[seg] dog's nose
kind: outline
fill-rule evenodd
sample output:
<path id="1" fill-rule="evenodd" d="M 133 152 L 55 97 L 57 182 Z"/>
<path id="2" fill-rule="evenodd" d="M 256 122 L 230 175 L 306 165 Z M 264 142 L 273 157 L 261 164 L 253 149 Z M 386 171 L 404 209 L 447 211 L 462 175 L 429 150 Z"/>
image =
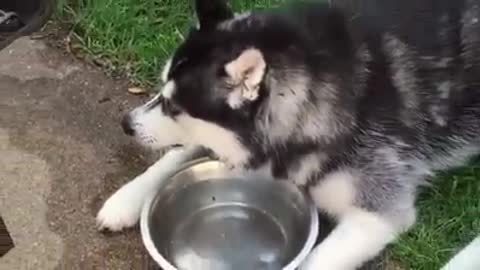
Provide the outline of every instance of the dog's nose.
<path id="1" fill-rule="evenodd" d="M 136 131 L 132 128 L 131 119 L 131 118 L 128 114 L 124 116 L 121 122 L 122 130 L 123 128 L 124 133 L 130 136 L 133 136 L 135 132 Z"/>

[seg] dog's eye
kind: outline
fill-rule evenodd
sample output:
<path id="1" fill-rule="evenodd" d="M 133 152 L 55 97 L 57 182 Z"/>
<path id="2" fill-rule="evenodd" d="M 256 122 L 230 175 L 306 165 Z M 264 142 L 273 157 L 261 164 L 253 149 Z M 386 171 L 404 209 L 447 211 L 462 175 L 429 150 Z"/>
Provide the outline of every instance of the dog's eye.
<path id="1" fill-rule="evenodd" d="M 167 115 L 172 116 L 172 117 L 177 115 L 181 113 L 182 110 L 181 110 L 180 106 L 179 106 L 170 100 L 168 99 L 163 98 L 162 101 L 162 112 Z"/>
<path id="2" fill-rule="evenodd" d="M 179 60 L 174 62 L 171 67 L 168 76 L 169 78 L 173 76 L 173 74 L 177 73 L 187 62 L 188 59 L 187 58 L 183 58 Z"/>

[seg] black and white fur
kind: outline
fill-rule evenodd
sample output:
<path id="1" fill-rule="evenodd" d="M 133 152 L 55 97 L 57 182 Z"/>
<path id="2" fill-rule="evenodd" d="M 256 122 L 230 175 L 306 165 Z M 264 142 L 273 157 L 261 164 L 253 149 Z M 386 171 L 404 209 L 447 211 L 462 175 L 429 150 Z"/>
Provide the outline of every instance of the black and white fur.
<path id="1" fill-rule="evenodd" d="M 472 0 L 429 0 L 379 1 L 376 9 L 365 8 L 363 13 L 352 18 L 345 16 L 341 11 L 322 4 L 300 4 L 291 8 L 234 15 L 225 2 L 220 0 L 196 0 L 196 8 L 199 24 L 192 30 L 167 64 L 163 73 L 164 89 L 147 104 L 132 111 L 123 121 L 125 131 L 147 147 L 159 149 L 172 145 L 182 145 L 118 191 L 105 203 L 97 218 L 101 226 L 115 231 L 135 224 L 138 220 L 143 199 L 158 184 L 157 179 L 193 152 L 196 145 L 208 148 L 235 170 L 264 172 L 280 179 L 289 179 L 307 188 L 318 209 L 332 216 L 338 223 L 328 237 L 316 247 L 302 266 L 301 270 L 336 270 L 355 269 L 379 253 L 400 234 L 412 226 L 416 216 L 414 203 L 419 187 L 425 184 L 434 171 L 460 165 L 480 151 L 480 2 Z"/>

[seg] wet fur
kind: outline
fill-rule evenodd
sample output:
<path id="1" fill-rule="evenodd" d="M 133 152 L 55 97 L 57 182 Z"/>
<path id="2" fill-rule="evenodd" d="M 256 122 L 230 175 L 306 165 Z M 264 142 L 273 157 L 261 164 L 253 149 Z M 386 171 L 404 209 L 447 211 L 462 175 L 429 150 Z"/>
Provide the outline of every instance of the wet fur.
<path id="1" fill-rule="evenodd" d="M 313 252 L 301 268 L 305 270 L 328 269 L 355 269 L 376 255 L 415 222 L 415 200 L 419 187 L 428 183 L 429 178 L 435 171 L 461 165 L 480 151 L 480 2 L 471 0 L 382 1 L 374 7 L 363 7 L 362 14 L 351 17 L 342 11 L 320 4 L 298 5 L 291 9 L 257 12 L 235 17 L 222 1 L 196 1 L 200 28 L 195 28 L 177 50 L 163 73 L 163 78 L 170 89 L 161 93 L 148 104 L 133 111 L 126 120 L 135 130 L 135 136 L 144 145 L 154 148 L 161 148 L 171 144 L 198 145 L 208 148 L 235 169 L 268 173 L 279 179 L 289 179 L 308 189 L 318 208 L 338 221 L 337 227 Z M 224 68 L 250 47 L 262 52 L 266 66 L 257 96 L 243 100 L 241 95 L 231 96 L 241 85 L 231 85 Z M 135 213 L 118 213 L 104 207 L 98 218 L 104 227 L 115 229 L 126 227 L 113 215 L 128 215 L 139 220 Z M 130 200 L 141 201 L 143 194 L 139 192 L 137 198 L 121 196 L 109 204 L 118 207 Z M 234 106 L 227 101 L 238 98 Z"/>

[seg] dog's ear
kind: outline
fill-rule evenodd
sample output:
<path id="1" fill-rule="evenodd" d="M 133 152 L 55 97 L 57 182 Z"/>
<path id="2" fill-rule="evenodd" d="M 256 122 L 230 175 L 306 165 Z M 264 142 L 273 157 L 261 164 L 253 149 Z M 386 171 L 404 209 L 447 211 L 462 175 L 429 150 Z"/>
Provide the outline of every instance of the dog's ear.
<path id="1" fill-rule="evenodd" d="M 227 0 L 196 0 L 195 4 L 196 12 L 200 27 L 200 30 L 204 31 L 208 31 L 216 28 L 218 24 L 226 20 L 233 18 L 234 15 L 227 3 Z"/>
<path id="2" fill-rule="evenodd" d="M 259 93 L 260 85 L 264 77 L 266 69 L 266 63 L 263 55 L 260 50 L 254 48 L 250 48 L 245 50 L 235 59 L 225 65 L 225 71 L 229 78 L 235 85 L 238 85 L 242 87 L 241 98 L 252 101 L 258 97 Z"/>

